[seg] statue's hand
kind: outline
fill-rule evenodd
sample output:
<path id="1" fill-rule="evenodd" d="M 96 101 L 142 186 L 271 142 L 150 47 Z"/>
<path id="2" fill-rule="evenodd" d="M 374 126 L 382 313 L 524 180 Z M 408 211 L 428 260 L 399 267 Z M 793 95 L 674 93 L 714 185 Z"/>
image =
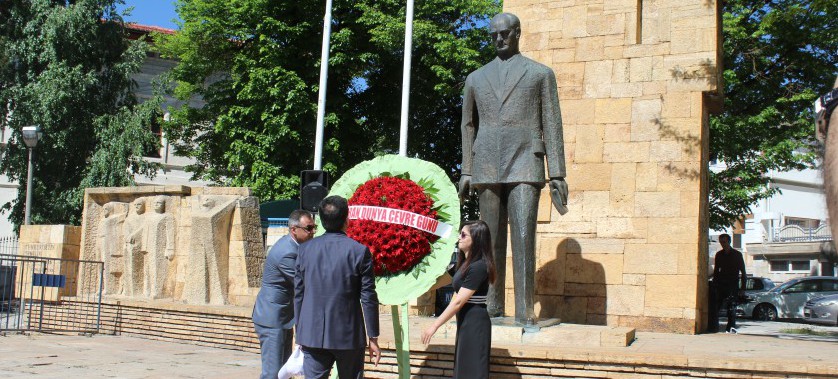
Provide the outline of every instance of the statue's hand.
<path id="1" fill-rule="evenodd" d="M 167 260 L 172 261 L 174 256 L 175 251 L 171 249 L 167 249 L 165 254 L 164 255 Z"/>
<path id="2" fill-rule="evenodd" d="M 549 183 L 551 199 L 554 206 L 558 212 L 562 215 L 566 214 L 568 211 L 567 205 L 568 193 L 568 186 L 566 181 L 562 178 L 551 178 Z"/>
<path id="3" fill-rule="evenodd" d="M 471 193 L 471 175 L 461 175 L 459 183 L 459 192 L 458 192 L 461 204 L 465 200 Z"/>

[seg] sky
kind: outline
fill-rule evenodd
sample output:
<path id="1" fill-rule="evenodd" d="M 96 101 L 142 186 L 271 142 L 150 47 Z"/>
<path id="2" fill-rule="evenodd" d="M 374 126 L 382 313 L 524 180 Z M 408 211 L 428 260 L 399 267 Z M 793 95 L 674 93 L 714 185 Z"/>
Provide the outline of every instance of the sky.
<path id="1" fill-rule="evenodd" d="M 133 22 L 145 25 L 156 26 L 173 29 L 176 29 L 177 27 L 173 20 L 178 18 L 174 4 L 175 0 L 125 0 L 125 5 L 119 6 L 120 10 L 133 6 L 134 8 L 130 16 L 126 18 L 126 21 Z"/>

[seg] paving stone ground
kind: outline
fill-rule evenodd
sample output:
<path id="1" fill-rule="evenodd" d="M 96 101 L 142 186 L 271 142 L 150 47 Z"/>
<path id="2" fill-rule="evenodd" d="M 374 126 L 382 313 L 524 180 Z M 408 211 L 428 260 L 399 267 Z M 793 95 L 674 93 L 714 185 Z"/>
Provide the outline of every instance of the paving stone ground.
<path id="1" fill-rule="evenodd" d="M 99 335 L 93 336 L 33 334 L 27 335 L 9 334 L 0 340 L 0 376 L 7 378 L 164 378 L 258 378 L 260 370 L 260 360 L 257 354 L 238 351 L 150 340 L 132 337 Z"/>
<path id="2" fill-rule="evenodd" d="M 0 377 L 7 378 L 231 378 L 241 379 L 259 377 L 260 361 L 257 354 L 230 350 L 120 336 L 97 335 L 92 337 L 73 335 L 30 334 L 26 335 L 10 333 L 0 337 Z M 741 362 L 751 364 L 762 361 L 768 366 L 780 362 L 802 367 L 809 366 L 835 365 L 835 358 L 838 354 L 838 327 L 826 327 L 792 323 L 762 322 L 741 320 L 739 334 L 720 334 L 688 335 L 639 332 L 632 346 L 621 348 L 583 349 L 589 353 L 612 354 L 626 354 L 637 358 L 638 362 L 647 361 L 644 356 L 663 361 L 687 357 L 711 361 Z M 827 336 L 801 335 L 787 332 L 794 329 L 807 329 L 826 332 Z M 418 338 L 419 331 L 411 334 L 411 339 Z M 543 346 L 530 346 L 534 349 L 543 349 Z"/>

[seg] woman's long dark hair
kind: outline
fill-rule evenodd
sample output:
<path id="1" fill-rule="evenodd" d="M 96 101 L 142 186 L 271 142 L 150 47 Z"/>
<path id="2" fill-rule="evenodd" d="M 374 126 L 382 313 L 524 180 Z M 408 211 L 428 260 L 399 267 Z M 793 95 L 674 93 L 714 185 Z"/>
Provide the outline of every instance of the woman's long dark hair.
<path id="1" fill-rule="evenodd" d="M 488 282 L 494 285 L 496 274 L 494 255 L 491 240 L 491 234 L 488 225 L 482 220 L 465 222 L 461 227 L 461 231 L 467 227 L 472 240 L 471 251 L 467 258 L 464 252 L 458 249 L 457 262 L 458 270 L 465 273 L 470 264 L 482 258 L 487 266 L 488 274 Z"/>

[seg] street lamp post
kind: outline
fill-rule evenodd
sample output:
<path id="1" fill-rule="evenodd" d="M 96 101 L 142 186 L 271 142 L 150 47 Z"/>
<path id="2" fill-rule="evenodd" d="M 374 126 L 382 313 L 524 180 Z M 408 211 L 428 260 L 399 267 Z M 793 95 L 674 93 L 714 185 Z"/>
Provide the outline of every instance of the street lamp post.
<path id="1" fill-rule="evenodd" d="M 28 159 L 28 167 L 27 182 L 25 206 L 25 214 L 24 225 L 30 225 L 30 214 L 32 190 L 33 170 L 33 153 L 35 148 L 43 133 L 40 127 L 36 125 L 33 126 L 26 126 L 22 128 L 22 134 L 24 142 L 28 148 L 29 152 Z"/>

